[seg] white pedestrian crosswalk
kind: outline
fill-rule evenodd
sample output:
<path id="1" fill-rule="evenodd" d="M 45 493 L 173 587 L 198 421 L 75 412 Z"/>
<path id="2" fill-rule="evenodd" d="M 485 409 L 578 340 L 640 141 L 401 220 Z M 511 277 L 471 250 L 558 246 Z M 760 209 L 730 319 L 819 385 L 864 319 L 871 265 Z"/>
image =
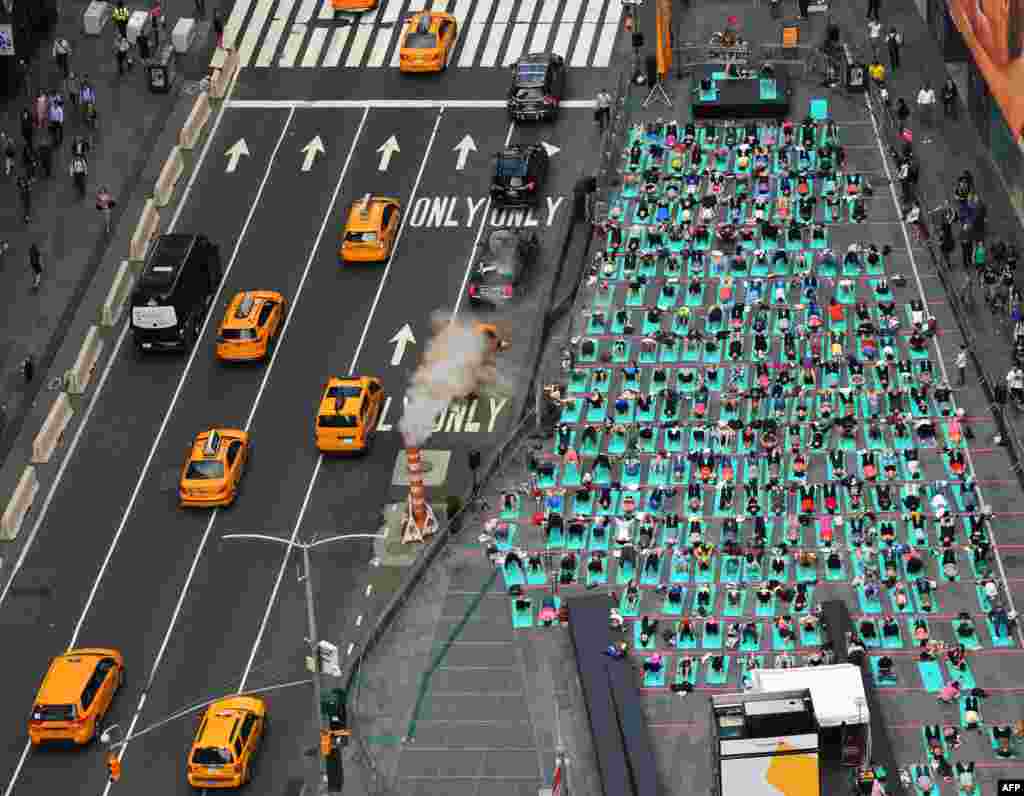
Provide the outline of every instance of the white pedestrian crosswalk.
<path id="1" fill-rule="evenodd" d="M 360 15 L 334 11 L 332 0 L 236 0 L 224 31 L 225 46 L 238 48 L 242 67 L 269 68 L 398 68 L 399 40 L 406 16 L 424 8 L 452 13 L 459 22 L 459 37 L 450 65 L 457 68 L 506 68 L 525 53 L 551 51 L 561 54 L 570 68 L 607 67 L 622 24 L 622 0 L 380 0 L 378 8 Z"/>

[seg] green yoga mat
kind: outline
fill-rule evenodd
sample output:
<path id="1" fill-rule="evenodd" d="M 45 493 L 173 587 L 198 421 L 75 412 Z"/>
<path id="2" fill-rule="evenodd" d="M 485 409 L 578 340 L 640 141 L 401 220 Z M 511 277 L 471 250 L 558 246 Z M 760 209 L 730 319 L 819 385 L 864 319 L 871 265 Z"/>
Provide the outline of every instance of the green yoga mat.
<path id="1" fill-rule="evenodd" d="M 772 635 L 773 649 L 776 651 L 791 651 L 795 649 L 795 640 L 784 640 L 781 636 L 777 628 L 773 624 L 772 629 Z"/>
<path id="2" fill-rule="evenodd" d="M 511 599 L 511 605 L 513 628 L 520 629 L 532 628 L 534 624 L 533 613 L 533 604 L 530 600 L 530 606 L 524 610 L 517 609 L 516 604 L 516 599 Z"/>
<path id="3" fill-rule="evenodd" d="M 924 688 L 930 693 L 938 693 L 944 687 L 945 683 L 941 668 L 937 661 L 918 661 L 917 666 Z"/>
<path id="4" fill-rule="evenodd" d="M 995 627 L 992 621 L 986 616 L 986 621 L 992 642 L 993 646 L 1001 648 L 1007 648 L 1013 646 L 1013 641 L 1012 636 L 1009 635 L 997 636 Z"/>
<path id="5" fill-rule="evenodd" d="M 879 674 L 878 665 L 879 657 L 869 657 L 869 663 L 874 681 L 877 687 L 882 687 L 895 685 L 898 681 L 895 675 L 894 675 L 887 679 L 882 679 Z"/>
<path id="6" fill-rule="evenodd" d="M 886 637 L 883 633 L 881 636 L 881 644 L 882 648 L 889 650 L 901 649 L 903 646 L 903 641 L 900 635 Z"/>
<path id="7" fill-rule="evenodd" d="M 1011 735 L 1010 742 L 1010 748 L 1011 754 L 1007 758 L 1002 758 L 997 755 L 997 759 L 1018 759 L 1021 757 L 1020 752 L 1020 746 L 1018 740 Z M 995 753 L 999 748 L 999 743 L 995 736 L 992 728 L 988 728 L 987 733 L 990 743 L 991 748 Z"/>
<path id="8" fill-rule="evenodd" d="M 960 683 L 962 690 L 966 691 L 976 687 L 976 682 L 969 665 L 962 671 L 951 666 L 947 663 L 950 673 L 950 680 L 956 680 Z"/>
<path id="9" fill-rule="evenodd" d="M 647 688 L 660 688 L 665 686 L 666 680 L 666 663 L 663 659 L 660 669 L 654 672 L 644 669 L 643 685 Z"/>
<path id="10" fill-rule="evenodd" d="M 972 623 L 964 622 L 957 620 L 953 620 L 954 640 L 963 643 L 966 649 L 974 651 L 982 648 L 980 640 L 978 639 L 976 627 L 973 633 L 968 636 L 961 635 L 959 631 L 962 626 L 972 626 Z"/>
<path id="11" fill-rule="evenodd" d="M 746 604 L 748 595 L 748 591 L 744 590 L 740 594 L 739 604 L 731 606 L 726 598 L 723 612 L 723 616 L 730 617 L 738 617 L 744 614 Z"/>
<path id="12" fill-rule="evenodd" d="M 706 629 L 702 631 L 702 648 L 709 650 L 717 650 L 722 648 L 723 640 L 723 630 L 720 623 L 718 633 L 712 634 L 708 633 Z"/>

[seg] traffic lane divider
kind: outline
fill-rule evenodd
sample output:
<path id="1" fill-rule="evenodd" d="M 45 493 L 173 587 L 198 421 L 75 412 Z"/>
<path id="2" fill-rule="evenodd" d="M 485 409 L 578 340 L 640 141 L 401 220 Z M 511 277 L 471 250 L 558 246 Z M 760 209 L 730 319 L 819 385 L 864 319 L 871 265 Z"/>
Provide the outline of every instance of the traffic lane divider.
<path id="1" fill-rule="evenodd" d="M 164 208 L 169 204 L 173 196 L 175 188 L 185 171 L 184 159 L 181 147 L 176 144 L 172 149 L 162 168 L 154 188 L 153 197 L 155 205 L 159 208 Z"/>
<path id="2" fill-rule="evenodd" d="M 208 92 L 204 91 L 197 96 L 190 113 L 179 135 L 179 145 L 183 150 L 192 151 L 200 141 L 212 114 L 212 109 L 210 103 L 210 96 Z"/>
<path id="3" fill-rule="evenodd" d="M 159 234 L 160 222 L 160 214 L 154 201 L 150 198 L 146 200 L 141 216 L 129 243 L 129 260 L 136 262 L 141 262 L 145 260 L 149 245 Z"/>
<path id="4" fill-rule="evenodd" d="M 69 395 L 63 392 L 58 395 L 46 417 L 42 427 L 34 439 L 32 449 L 32 464 L 38 464 L 47 463 L 62 440 L 67 426 L 74 414 L 74 410 Z"/>
<path id="5" fill-rule="evenodd" d="M 104 348 L 100 327 L 94 325 L 89 328 L 73 367 L 66 372 L 64 379 L 65 388 L 70 394 L 80 395 L 84 393 L 93 375 L 100 356 Z"/>
<path id="6" fill-rule="evenodd" d="M 101 309 L 100 316 L 100 323 L 106 327 L 114 327 L 119 321 L 135 283 L 135 275 L 130 260 L 122 260 Z"/>
<path id="7" fill-rule="evenodd" d="M 8 503 L 0 520 L 0 538 L 4 541 L 13 541 L 17 536 L 25 517 L 31 509 L 40 487 L 35 467 L 28 465 L 24 469 L 11 498 Z"/>

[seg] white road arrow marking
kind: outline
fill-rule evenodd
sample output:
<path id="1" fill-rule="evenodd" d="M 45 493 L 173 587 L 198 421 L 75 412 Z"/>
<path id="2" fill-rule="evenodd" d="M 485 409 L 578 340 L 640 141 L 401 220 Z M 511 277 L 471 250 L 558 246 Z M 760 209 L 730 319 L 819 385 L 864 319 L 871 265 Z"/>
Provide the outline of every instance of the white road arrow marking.
<path id="1" fill-rule="evenodd" d="M 387 171 L 393 153 L 400 152 L 400 148 L 396 136 L 392 135 L 383 145 L 376 150 L 378 153 L 382 153 L 378 169 L 380 171 Z"/>
<path id="2" fill-rule="evenodd" d="M 325 148 L 321 138 L 318 134 L 308 143 L 301 150 L 305 156 L 301 168 L 302 173 L 310 171 L 317 155 L 325 153 Z"/>
<path id="3" fill-rule="evenodd" d="M 226 170 L 227 173 L 232 173 L 236 170 L 239 160 L 242 155 L 249 156 L 250 152 L 244 139 L 245 138 L 241 138 L 226 151 L 226 155 L 228 159 Z"/>
<path id="4" fill-rule="evenodd" d="M 468 158 L 469 153 L 477 151 L 477 147 L 472 137 L 467 133 L 463 138 L 452 150 L 458 152 L 458 157 L 456 165 L 456 170 L 461 172 L 465 168 Z"/>
<path id="5" fill-rule="evenodd" d="M 542 145 L 549 157 L 550 157 L 556 154 L 560 151 L 560 148 L 546 142 L 541 142 Z"/>
<path id="6" fill-rule="evenodd" d="M 397 366 L 401 361 L 404 355 L 406 347 L 410 343 L 417 343 L 410 326 L 407 322 L 390 340 L 389 342 L 395 343 L 395 348 L 390 361 L 391 366 Z"/>

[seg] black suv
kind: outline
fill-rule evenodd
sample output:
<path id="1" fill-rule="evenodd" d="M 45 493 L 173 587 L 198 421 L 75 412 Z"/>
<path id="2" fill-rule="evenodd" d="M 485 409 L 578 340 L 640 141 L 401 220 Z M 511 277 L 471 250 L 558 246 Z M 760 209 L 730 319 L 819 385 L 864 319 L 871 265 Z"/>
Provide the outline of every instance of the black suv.
<path id="1" fill-rule="evenodd" d="M 565 64 L 562 56 L 546 53 L 534 53 L 522 57 L 512 68 L 514 72 L 514 82 L 508 93 L 507 106 L 510 118 L 516 121 L 545 120 L 552 120 L 556 118 L 565 87 Z"/>
<path id="2" fill-rule="evenodd" d="M 468 279 L 467 288 L 470 303 L 475 306 L 487 305 L 496 306 L 514 299 L 523 286 L 527 272 L 536 261 L 539 253 L 539 239 L 536 232 L 520 228 L 501 227 L 491 230 L 485 239 L 479 243 L 479 254 Z"/>
<path id="3" fill-rule="evenodd" d="M 495 169 L 490 192 L 492 200 L 499 205 L 508 207 L 523 206 L 536 207 L 540 202 L 540 197 L 549 167 L 549 157 L 542 144 L 534 144 L 527 147 L 519 146 L 510 146 L 495 156 Z"/>

